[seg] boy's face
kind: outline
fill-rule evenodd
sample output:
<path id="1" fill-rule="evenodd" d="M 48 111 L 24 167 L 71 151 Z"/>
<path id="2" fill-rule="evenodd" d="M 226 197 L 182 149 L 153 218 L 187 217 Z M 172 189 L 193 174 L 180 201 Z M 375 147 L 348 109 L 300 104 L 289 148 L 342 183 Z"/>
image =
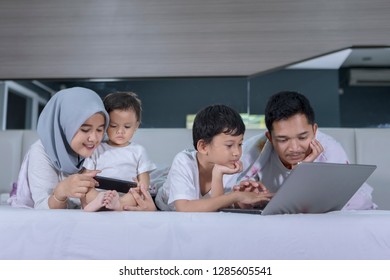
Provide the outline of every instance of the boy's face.
<path id="1" fill-rule="evenodd" d="M 214 136 L 212 141 L 207 145 L 207 149 L 208 157 L 209 161 L 213 163 L 233 168 L 235 167 L 234 163 L 238 161 L 242 155 L 242 151 L 243 135 L 233 136 L 225 133 L 221 133 L 215 136 Z"/>
<path id="2" fill-rule="evenodd" d="M 107 133 L 109 140 L 109 144 L 113 146 L 122 147 L 127 146 L 132 138 L 135 132 L 139 126 L 139 122 L 137 120 L 134 110 L 117 110 L 117 109 L 110 112 L 110 120 L 109 125 L 107 129 Z"/>
<path id="3" fill-rule="evenodd" d="M 315 134 L 317 129 L 317 124 L 311 125 L 308 122 L 307 117 L 303 114 L 297 114 L 285 120 L 275 121 L 272 126 L 273 129 L 271 133 L 266 132 L 266 136 L 271 142 L 280 159 L 285 166 L 290 169 L 297 164 L 305 159 L 307 155 L 311 153 L 310 143 L 313 138 L 315 138 Z"/>

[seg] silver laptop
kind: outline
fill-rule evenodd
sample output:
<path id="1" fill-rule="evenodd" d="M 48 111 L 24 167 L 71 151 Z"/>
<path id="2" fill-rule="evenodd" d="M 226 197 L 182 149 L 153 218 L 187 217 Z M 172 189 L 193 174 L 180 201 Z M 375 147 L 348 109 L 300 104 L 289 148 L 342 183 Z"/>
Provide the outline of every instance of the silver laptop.
<path id="1" fill-rule="evenodd" d="M 221 211 L 243 213 L 258 214 L 265 215 L 295 213 L 323 213 L 337 210 L 341 210 L 350 199 L 376 169 L 376 165 L 349 164 L 327 163 L 307 163 L 303 162 L 296 166 L 287 178 L 275 195 L 263 209 L 235 209 L 227 208 L 221 209 Z"/>

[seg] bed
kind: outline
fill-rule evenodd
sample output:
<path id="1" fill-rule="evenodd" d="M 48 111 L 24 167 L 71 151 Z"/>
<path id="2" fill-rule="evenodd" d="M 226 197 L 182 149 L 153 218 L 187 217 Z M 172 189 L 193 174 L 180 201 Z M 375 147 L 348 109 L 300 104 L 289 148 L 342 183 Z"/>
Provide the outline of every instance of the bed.
<path id="1" fill-rule="evenodd" d="M 369 211 L 337 211 L 324 214 L 294 214 L 266 216 L 220 212 L 214 213 L 137 212 L 84 212 L 80 210 L 43 210 L 17 209 L 1 205 L 0 212 L 2 247 L 0 251 L 0 259 L 20 259 L 29 260 L 33 259 L 78 260 L 90 259 L 131 260 L 143 259 L 148 260 L 206 260 L 210 259 L 223 260 L 253 260 L 257 259 L 274 260 L 296 259 L 305 260 L 330 260 L 334 259 L 365 260 L 390 259 L 390 211 L 373 210 Z"/>
<path id="2" fill-rule="evenodd" d="M 231 213 L 119 212 L 103 212 L 91 213 L 80 210 L 39 210 L 12 208 L 5 204 L 13 183 L 16 179 L 23 156 L 30 146 L 37 138 L 36 131 L 0 131 L 0 194 L 0 242 L 0 260 L 29 260 L 33 259 L 48 260 L 100 260 L 104 259 L 117 260 L 255 260 L 259 259 L 276 260 L 329 260 L 340 259 L 365 260 L 390 259 L 390 174 L 388 170 L 389 153 L 387 151 L 390 129 L 347 129 L 331 128 L 322 130 L 333 136 L 343 144 L 352 162 L 374 164 L 379 166 L 368 181 L 374 188 L 374 200 L 379 206 L 379 210 L 363 211 L 333 212 L 322 214 L 304 214 L 265 216 Z M 186 129 L 138 129 L 135 139 L 147 148 L 153 160 L 160 168 L 168 166 L 176 153 L 191 146 L 191 131 Z M 247 130 L 245 138 L 264 132 L 259 130 Z M 156 143 L 156 139 L 164 139 L 164 150 Z M 375 146 L 371 143 L 375 138 Z"/>

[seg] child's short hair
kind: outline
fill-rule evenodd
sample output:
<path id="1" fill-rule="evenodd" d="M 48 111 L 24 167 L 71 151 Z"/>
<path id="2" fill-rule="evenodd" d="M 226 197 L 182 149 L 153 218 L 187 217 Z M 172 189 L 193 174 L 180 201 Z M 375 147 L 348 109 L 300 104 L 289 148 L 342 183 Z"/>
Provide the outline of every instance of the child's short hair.
<path id="1" fill-rule="evenodd" d="M 238 112 L 231 108 L 225 105 L 212 105 L 205 108 L 198 112 L 194 120 L 192 131 L 193 137 L 193 144 L 196 150 L 197 148 L 197 144 L 199 140 L 203 139 L 206 143 L 210 143 L 213 139 L 213 137 L 221 133 L 229 134 L 235 136 L 237 136 L 245 133 L 245 125 L 241 117 Z"/>
<path id="2" fill-rule="evenodd" d="M 142 104 L 136 93 L 132 92 L 114 92 L 116 93 L 111 93 L 105 96 L 103 100 L 106 111 L 109 113 L 114 110 L 134 110 L 137 120 L 139 123 L 141 122 Z"/>

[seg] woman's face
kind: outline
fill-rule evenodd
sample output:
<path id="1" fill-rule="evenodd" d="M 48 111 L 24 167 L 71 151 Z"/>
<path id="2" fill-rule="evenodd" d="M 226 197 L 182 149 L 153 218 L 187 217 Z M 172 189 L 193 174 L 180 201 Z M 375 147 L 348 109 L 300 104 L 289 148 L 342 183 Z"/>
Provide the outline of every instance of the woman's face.
<path id="1" fill-rule="evenodd" d="M 72 140 L 70 144 L 71 147 L 75 153 L 84 158 L 91 156 L 94 151 L 103 139 L 105 126 L 105 119 L 104 115 L 100 113 L 96 113 L 85 121 L 77 131 Z"/>

